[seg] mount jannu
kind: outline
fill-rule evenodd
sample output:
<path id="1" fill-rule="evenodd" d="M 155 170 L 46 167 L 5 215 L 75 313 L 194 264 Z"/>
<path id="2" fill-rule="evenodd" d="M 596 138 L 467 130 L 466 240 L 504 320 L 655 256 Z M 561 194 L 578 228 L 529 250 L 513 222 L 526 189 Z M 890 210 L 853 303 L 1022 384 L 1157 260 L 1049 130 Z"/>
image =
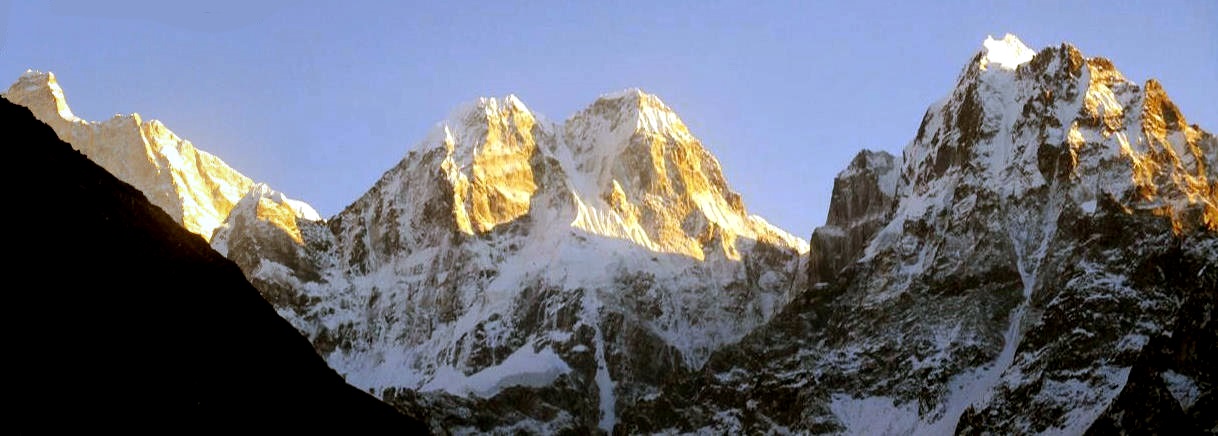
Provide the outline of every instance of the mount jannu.
<path id="1" fill-rule="evenodd" d="M 73 118 L 52 74 L 28 72 L 5 95 L 25 105 L 118 176 L 150 192 L 168 192 L 161 207 L 178 212 L 215 197 L 209 210 L 226 217 L 211 237 L 212 246 L 238 263 L 251 281 L 347 380 L 407 410 L 428 409 L 436 426 L 459 429 L 612 430 L 620 410 L 658 392 L 662 382 L 696 370 L 714 350 L 739 339 L 774 315 L 802 285 L 807 243 L 747 213 L 741 197 L 729 189 L 717 162 L 660 99 L 636 90 L 607 95 L 561 124 L 533 115 L 517 97 L 480 100 L 458 109 L 365 194 L 337 216 L 323 222 L 311 209 L 241 175 L 168 132 L 131 121 L 135 114 L 98 125 Z M 205 233 L 208 227 L 190 226 L 189 214 L 175 216 L 189 229 Z M 246 188 L 244 198 L 234 199 L 228 193 Z M 204 156 L 191 161 L 177 155 Z"/>
<path id="2" fill-rule="evenodd" d="M 1218 139 L 1186 121 L 1157 82 L 1131 83 L 1103 58 L 1087 58 L 1067 44 L 1035 52 L 1011 36 L 986 41 L 946 98 L 932 105 L 902 157 L 864 151 L 837 177 L 827 223 L 812 234 L 811 247 L 745 212 L 741 199 L 727 187 L 716 162 L 658 98 L 635 91 L 608 95 L 560 124 L 534 116 L 516 97 L 480 100 L 456 111 L 362 197 L 329 221 L 263 185 L 228 181 L 234 190 L 178 180 L 237 180 L 159 162 L 183 141 L 133 140 L 139 157 L 136 173 L 191 173 L 140 188 L 146 192 L 184 192 L 166 210 L 236 190 L 213 208 L 223 219 L 211 239 L 348 380 L 408 412 L 428 411 L 436 428 L 471 431 L 768 432 L 923 433 L 1140 431 L 1198 430 L 1216 433 L 1213 395 L 1218 244 Z M 29 73 L 8 91 L 55 127 L 71 114 L 51 76 Z M 90 155 L 122 178 L 122 167 Z"/>
<path id="3" fill-rule="evenodd" d="M 536 118 L 517 98 L 485 99 L 459 109 L 360 198 L 326 223 L 302 222 L 292 230 L 258 218 L 261 201 L 242 201 L 214 236 L 213 244 L 238 262 L 281 309 L 349 381 L 405 408 L 428 407 L 449 427 L 553 432 L 565 429 L 612 429 L 620 410 L 657 391 L 662 382 L 698 368 L 710 353 L 765 322 L 787 302 L 801 274 L 800 263 L 806 243 L 746 213 L 741 198 L 727 187 L 717 163 L 660 100 L 635 90 L 604 97 L 560 125 Z M 416 396 L 415 391 L 443 391 L 466 400 L 446 395 Z"/>
<path id="4" fill-rule="evenodd" d="M 1036 433 L 1216 433 L 1218 429 L 1214 363 L 1218 357 L 1218 139 L 1185 120 L 1158 82 L 1130 83 L 1106 58 L 1087 58 L 1068 43 L 1034 52 L 1010 35 L 1001 40 L 989 39 L 962 72 L 952 93 L 929 108 L 917 133 L 900 157 L 864 152 L 836 180 L 828 223 L 813 233 L 808 287 L 773 319 L 740 342 L 717 351 L 693 377 L 671 383 L 622 418 L 640 430 L 710 430 L 714 432 L 843 432 L 853 434 Z"/>

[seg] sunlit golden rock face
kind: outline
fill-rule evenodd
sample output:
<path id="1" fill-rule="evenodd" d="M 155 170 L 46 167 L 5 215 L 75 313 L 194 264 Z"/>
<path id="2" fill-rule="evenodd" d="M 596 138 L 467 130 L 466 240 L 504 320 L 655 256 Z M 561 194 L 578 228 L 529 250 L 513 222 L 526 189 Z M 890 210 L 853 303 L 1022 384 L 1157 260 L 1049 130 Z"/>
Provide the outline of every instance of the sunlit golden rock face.
<path id="1" fill-rule="evenodd" d="M 748 214 L 739 195 L 728 187 L 718 162 L 689 131 L 682 121 L 657 97 L 634 89 L 602 98 L 567 121 L 564 126 L 564 141 L 572 154 L 571 173 L 576 174 L 581 211 L 572 226 L 597 234 L 626 238 L 660 252 L 682 254 L 701 260 L 715 250 L 730 259 L 740 260 L 736 239 L 740 237 L 806 252 L 806 243 Z"/>
<path id="2" fill-rule="evenodd" d="M 1144 168 L 1169 167 L 1175 171 L 1158 171 L 1155 177 L 1135 177 L 1141 191 L 1147 194 L 1147 200 L 1153 200 L 1155 195 L 1185 195 L 1190 205 L 1197 204 L 1202 207 L 1201 221 L 1209 230 L 1218 230 L 1218 181 L 1214 166 L 1218 165 L 1213 156 L 1218 143 L 1213 136 L 1194 125 L 1189 125 L 1178 108 L 1167 96 L 1160 84 L 1153 79 L 1144 84 L 1145 94 L 1141 106 L 1142 131 L 1146 140 L 1145 151 L 1130 158 L 1144 162 L 1150 159 L 1158 164 L 1143 163 Z M 1177 229 L 1187 225 L 1186 220 L 1178 210 L 1171 210 L 1170 214 Z M 1163 187 L 1168 192 L 1160 193 L 1153 184 Z M 1210 155 L 1206 155 L 1207 148 Z"/>
<path id="3" fill-rule="evenodd" d="M 137 114 L 118 115 L 104 122 L 89 122 L 76 117 L 69 108 L 62 90 L 52 73 L 28 71 L 4 93 L 5 98 L 30 109 L 38 119 L 51 126 L 62 139 L 119 178 L 144 192 L 151 202 L 164 210 L 187 229 L 207 239 L 223 221 L 235 204 L 249 189 L 253 182 L 227 165 L 217 157 L 197 149 L 188 141 L 181 139 L 157 120 L 145 121 Z"/>
<path id="4" fill-rule="evenodd" d="M 272 198 L 259 198 L 255 216 L 260 220 L 266 221 L 283 230 L 292 240 L 298 244 L 303 244 L 301 233 L 297 223 L 297 212 L 281 202 L 274 201 Z"/>
<path id="5" fill-rule="evenodd" d="M 528 213 L 530 200 L 537 188 L 530 160 L 538 149 L 534 139 L 536 121 L 531 113 L 513 96 L 502 101 L 487 99 L 480 101 L 476 108 L 467 112 L 463 121 L 474 128 L 476 135 L 455 137 L 447 126 L 442 143 L 449 154 L 441 167 L 453 185 L 453 212 L 460 230 L 468 234 L 484 233 L 501 224 L 511 221 Z"/>
<path id="6" fill-rule="evenodd" d="M 1106 58 L 1096 57 L 1085 60 L 1085 65 L 1089 74 L 1088 88 L 1084 98 L 1084 105 L 1085 115 L 1096 124 L 1101 124 L 1111 131 L 1118 129 L 1123 122 L 1124 109 L 1114 93 L 1113 88 L 1129 82 Z"/>
<path id="7" fill-rule="evenodd" d="M 1170 217 L 1177 232 L 1198 227 L 1214 230 L 1218 219 L 1218 191 L 1212 167 L 1214 158 L 1205 154 L 1208 148 L 1213 155 L 1213 136 L 1194 125 L 1190 126 L 1179 109 L 1169 98 L 1158 81 L 1150 79 L 1141 88 L 1123 76 L 1109 60 L 1100 57 L 1086 58 L 1079 56 L 1087 74 L 1080 78 L 1080 85 L 1085 87 L 1082 105 L 1077 118 L 1069 127 L 1066 140 L 1071 156 L 1070 168 L 1076 177 L 1101 171 L 1091 168 L 1083 168 L 1079 161 L 1080 154 L 1098 155 L 1097 151 L 1111 150 L 1121 164 L 1108 169 L 1122 169 L 1127 172 L 1132 189 L 1131 203 L 1125 205 L 1130 211 L 1143 209 L 1157 215 Z M 1071 46 L 1063 49 L 1077 52 Z"/>
<path id="8" fill-rule="evenodd" d="M 302 256 L 302 265 L 325 265 L 321 279 L 311 282 L 307 275 L 261 266 L 262 289 L 306 288 L 299 302 L 317 296 L 319 304 L 293 306 L 287 315 L 354 385 L 383 392 L 386 387 L 433 388 L 451 374 L 472 374 L 501 363 L 515 350 L 555 350 L 570 366 L 575 389 L 620 395 L 626 405 L 667 375 L 701 366 L 717 346 L 736 341 L 775 314 L 799 290 L 807 243 L 749 214 L 740 196 L 729 189 L 718 163 L 673 112 L 656 97 L 632 90 L 605 96 L 559 124 L 532 113 L 517 98 L 483 99 L 455 110 L 357 200 L 327 222 L 332 244 L 313 244 L 308 224 L 300 229 L 307 246 L 331 247 L 325 256 Z M 663 364 L 655 369 L 615 367 L 614 356 L 658 354 Z M 601 417 L 612 417 L 613 400 L 592 396 L 590 422 L 594 428 Z M 260 244 L 255 249 L 287 245 Z"/>
<path id="9" fill-rule="evenodd" d="M 1000 197 L 1015 196 L 1063 182 L 1056 187 L 1064 191 L 1071 201 L 1090 214 L 1109 197 L 1130 213 L 1147 213 L 1170 217 L 1175 228 L 1182 233 L 1197 229 L 1215 229 L 1218 199 L 1215 195 L 1215 139 L 1197 126 L 1189 124 L 1155 79 L 1140 85 L 1125 78 L 1107 58 L 1087 57 L 1069 44 L 1039 50 L 1032 58 L 1008 71 L 985 70 L 970 64 L 962 73 L 959 85 L 947 99 L 930 108 L 915 140 L 917 146 L 906 149 L 902 176 L 909 180 L 908 193 L 920 196 L 970 178 L 987 179 Z"/>
<path id="10" fill-rule="evenodd" d="M 443 234 L 450 231 L 471 236 L 484 235 L 519 220 L 540 220 L 594 236 L 622 239 L 660 253 L 678 254 L 704 261 L 711 254 L 731 260 L 741 260 L 743 244 L 763 243 L 806 254 L 807 243 L 747 213 L 741 197 L 729 188 L 718 163 L 669 107 L 657 98 L 635 89 L 605 96 L 562 123 L 541 122 L 515 95 L 499 99 L 484 98 L 458 109 L 398 165 L 385 174 L 369 194 L 335 218 L 332 228 L 352 251 L 341 256 L 358 271 L 410 250 L 447 243 Z"/>
<path id="11" fill-rule="evenodd" d="M 211 242 L 212 247 L 238 264 L 256 285 L 264 289 L 264 295 L 277 305 L 279 300 L 296 302 L 298 291 L 279 287 L 272 289 L 264 282 L 266 274 L 292 275 L 301 282 L 320 281 L 326 253 L 332 238 L 317 213 L 309 205 L 288 198 L 259 182 L 236 204 L 222 225 L 215 230 Z"/>
<path id="12" fill-rule="evenodd" d="M 1213 171 L 1213 156 L 1206 156 L 1206 149 L 1213 150 L 1216 144 L 1213 136 L 1194 125 L 1189 125 L 1180 111 L 1156 80 L 1151 79 L 1144 84 L 1139 100 L 1132 101 L 1127 110 L 1137 117 L 1138 123 L 1127 127 L 1137 135 L 1121 134 L 1125 127 L 1125 117 L 1103 116 L 1106 136 L 1113 135 L 1120 145 L 1121 156 L 1128 161 L 1132 180 L 1140 207 L 1151 209 L 1154 214 L 1171 217 L 1175 230 L 1184 231 L 1199 226 L 1212 230 L 1218 230 L 1218 184 Z M 1094 76 L 1087 95 L 1102 93 L 1104 86 Z M 1101 115 L 1098 110 L 1090 115 Z M 1102 112 L 1118 112 L 1110 109 Z"/>

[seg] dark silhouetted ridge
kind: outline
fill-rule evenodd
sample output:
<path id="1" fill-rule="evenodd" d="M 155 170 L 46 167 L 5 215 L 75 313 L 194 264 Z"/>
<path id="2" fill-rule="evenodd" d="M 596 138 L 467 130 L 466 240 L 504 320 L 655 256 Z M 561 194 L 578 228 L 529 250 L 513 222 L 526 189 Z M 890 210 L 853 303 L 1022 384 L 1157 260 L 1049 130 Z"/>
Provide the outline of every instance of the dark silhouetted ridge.
<path id="1" fill-rule="evenodd" d="M 395 434 L 427 432 L 421 424 L 348 384 L 317 355 L 308 341 L 276 313 L 233 263 L 211 249 L 205 240 L 181 227 L 134 188 L 118 180 L 56 137 L 52 129 L 34 118 L 28 110 L 4 100 L 0 102 L 0 124 L 9 154 L 2 174 L 10 192 L 6 195 L 5 228 L 9 230 L 7 299 L 5 306 L 7 381 L 3 390 L 9 404 L 5 427 L 18 433 L 62 433 L 65 428 L 113 429 L 126 432 L 187 433 L 229 433 L 255 428 L 278 432 L 336 430 L 348 434 L 383 428 Z"/>

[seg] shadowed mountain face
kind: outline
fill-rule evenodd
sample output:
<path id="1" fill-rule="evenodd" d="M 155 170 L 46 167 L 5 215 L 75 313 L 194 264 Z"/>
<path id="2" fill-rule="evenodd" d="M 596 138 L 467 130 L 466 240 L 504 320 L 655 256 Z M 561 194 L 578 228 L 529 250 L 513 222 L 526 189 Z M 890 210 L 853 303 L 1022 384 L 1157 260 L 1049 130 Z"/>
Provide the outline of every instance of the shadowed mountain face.
<path id="1" fill-rule="evenodd" d="M 622 419 L 635 432 L 910 434 L 1218 434 L 1214 363 L 1218 350 L 1218 158 L 1218 139 L 1185 119 L 1157 82 L 1131 83 L 1107 59 L 1086 56 L 1068 43 L 1033 52 L 1011 35 L 987 42 L 962 72 L 952 93 L 929 108 L 920 129 L 900 157 L 864 152 L 837 178 L 827 224 L 813 232 L 808 287 L 763 326 L 715 352 L 691 379 L 675 379 Z"/>
<path id="2" fill-rule="evenodd" d="M 7 228 L 17 231 L 8 239 L 10 288 L 6 316 L 10 378 L 4 390 L 11 405 L 7 428 L 53 434 L 71 427 L 176 433 L 215 432 L 240 428 L 357 430 L 389 427 L 425 433 L 416 422 L 346 383 L 317 356 L 309 342 L 277 314 L 244 277 L 239 268 L 146 199 L 141 192 L 117 179 L 57 138 L 53 129 L 35 119 L 28 109 L 0 100 L 0 118 L 10 156 L 3 174 L 6 184 L 19 188 L 8 194 Z"/>

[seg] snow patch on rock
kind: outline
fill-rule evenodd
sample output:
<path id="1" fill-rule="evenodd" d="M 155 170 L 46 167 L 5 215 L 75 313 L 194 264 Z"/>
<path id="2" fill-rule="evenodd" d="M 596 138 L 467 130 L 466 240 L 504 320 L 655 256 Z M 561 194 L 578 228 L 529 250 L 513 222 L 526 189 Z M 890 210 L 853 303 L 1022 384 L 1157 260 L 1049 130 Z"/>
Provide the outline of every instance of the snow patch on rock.
<path id="1" fill-rule="evenodd" d="M 434 377 L 419 390 L 426 392 L 430 391 L 443 390 L 453 394 L 462 396 L 472 394 L 485 398 L 493 397 L 503 389 L 514 386 L 541 387 L 551 385 L 557 378 L 571 371 L 567 363 L 550 348 L 545 348 L 538 351 L 527 345 L 517 350 L 498 365 L 485 368 L 473 374 L 466 375 L 451 366 L 438 368 Z"/>
<path id="2" fill-rule="evenodd" d="M 1185 412 L 1189 411 L 1199 398 L 1202 392 L 1202 390 L 1196 381 L 1185 375 L 1169 370 L 1162 373 L 1161 377 L 1166 384 L 1173 397 L 1180 403 L 1181 407 Z"/>
<path id="3" fill-rule="evenodd" d="M 851 435 L 904 435 L 913 434 L 917 428 L 919 423 L 918 409 L 916 403 L 909 403 L 899 404 L 891 398 L 885 397 L 878 397 L 856 398 L 846 395 L 834 395 L 829 405 L 831 411 L 845 429 L 844 434 Z"/>

